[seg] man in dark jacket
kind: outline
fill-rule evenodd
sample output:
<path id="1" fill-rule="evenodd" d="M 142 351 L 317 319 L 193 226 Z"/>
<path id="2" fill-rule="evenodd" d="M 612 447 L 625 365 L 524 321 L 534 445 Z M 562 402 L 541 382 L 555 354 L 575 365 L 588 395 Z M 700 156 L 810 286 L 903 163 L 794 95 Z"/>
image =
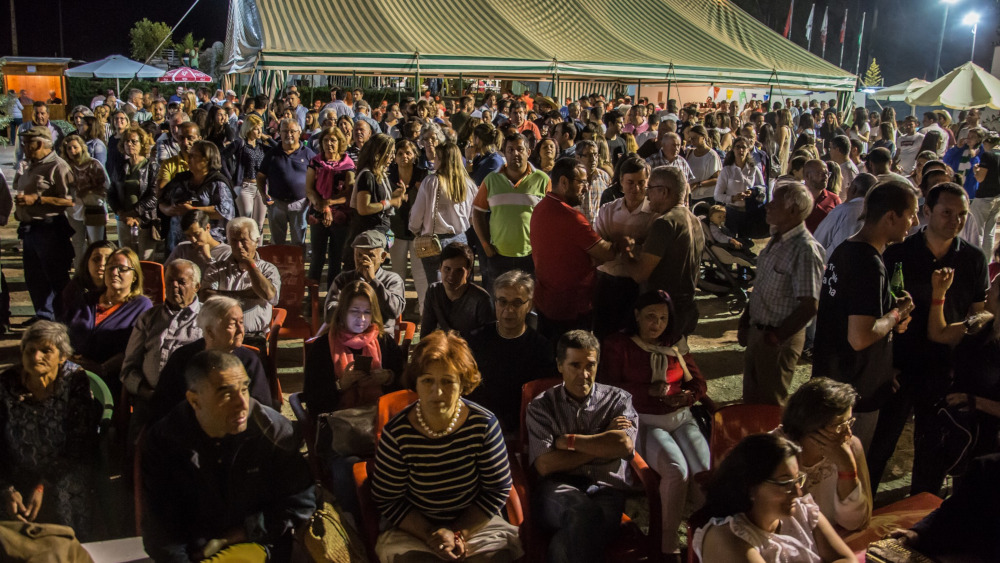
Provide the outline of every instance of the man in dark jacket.
<path id="1" fill-rule="evenodd" d="M 312 482 L 291 423 L 277 412 L 249 398 L 249 379 L 240 360 L 230 354 L 209 350 L 194 356 L 185 373 L 188 387 L 186 400 L 148 431 L 142 445 L 143 539 L 145 550 L 157 563 L 200 561 L 222 551 L 266 550 L 270 561 L 288 561 L 294 529 L 306 521 L 316 508 Z"/>

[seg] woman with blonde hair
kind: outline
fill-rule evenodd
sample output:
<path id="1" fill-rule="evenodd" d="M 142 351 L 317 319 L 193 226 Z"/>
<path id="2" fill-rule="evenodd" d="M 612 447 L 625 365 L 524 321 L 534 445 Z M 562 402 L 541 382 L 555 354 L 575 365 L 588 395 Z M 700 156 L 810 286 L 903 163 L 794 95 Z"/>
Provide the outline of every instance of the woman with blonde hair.
<path id="1" fill-rule="evenodd" d="M 236 140 L 227 146 L 222 159 L 229 165 L 228 173 L 236 194 L 236 204 L 240 216 L 252 218 L 258 224 L 258 230 L 262 231 L 267 208 L 263 198 L 257 187 L 256 178 L 269 145 L 268 139 L 264 135 L 264 123 L 262 118 L 252 113 L 246 115 Z"/>
<path id="2" fill-rule="evenodd" d="M 461 151 L 455 143 L 446 143 L 437 147 L 434 163 L 436 173 L 428 176 L 422 183 L 410 212 L 409 229 L 417 236 L 436 235 L 442 248 L 453 242 L 467 243 L 466 231 L 471 227 L 472 205 L 478 188 L 467 173 L 462 162 Z M 440 255 L 420 258 L 429 283 L 436 281 L 438 272 L 441 265 Z"/>
<path id="3" fill-rule="evenodd" d="M 62 158 L 70 165 L 75 179 L 70 192 L 74 201 L 74 207 L 67 214 L 71 226 L 75 232 L 71 239 L 77 260 L 82 256 L 88 244 L 104 239 L 107 220 L 106 203 L 110 181 L 107 173 L 99 161 L 91 157 L 84 139 L 79 134 L 72 134 L 65 138 L 61 147 Z"/>
<path id="4" fill-rule="evenodd" d="M 192 112 L 199 107 L 196 95 L 193 91 L 187 90 L 182 96 L 181 107 L 181 111 L 190 116 L 194 113 Z"/>
<path id="5" fill-rule="evenodd" d="M 132 329 L 141 314 L 152 307 L 151 301 L 142 294 L 143 278 L 138 255 L 131 248 L 122 248 L 112 252 L 108 258 L 105 270 L 105 288 L 103 292 L 92 292 L 86 295 L 85 300 L 77 306 L 66 310 L 60 321 L 67 325 L 70 342 L 77 355 L 72 359 L 102 377 L 115 397 L 119 396 L 121 384 L 118 376 Z"/>

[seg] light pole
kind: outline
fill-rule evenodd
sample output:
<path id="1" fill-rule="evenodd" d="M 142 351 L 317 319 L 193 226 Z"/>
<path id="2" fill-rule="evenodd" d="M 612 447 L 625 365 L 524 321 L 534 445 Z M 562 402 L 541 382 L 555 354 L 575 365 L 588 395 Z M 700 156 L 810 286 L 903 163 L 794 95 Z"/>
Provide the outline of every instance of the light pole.
<path id="1" fill-rule="evenodd" d="M 938 78 L 940 70 L 940 63 L 944 37 L 945 35 L 947 18 L 950 5 L 955 3 L 959 0 L 942 0 L 942 2 L 945 6 L 944 16 L 942 21 L 938 45 L 936 55 L 935 62 L 932 73 L 934 79 Z"/>
<path id="2" fill-rule="evenodd" d="M 971 12 L 965 16 L 963 20 L 963 25 L 972 25 L 972 32 L 973 38 L 970 59 L 971 62 L 974 58 L 976 37 L 978 24 L 980 19 L 979 13 Z"/>

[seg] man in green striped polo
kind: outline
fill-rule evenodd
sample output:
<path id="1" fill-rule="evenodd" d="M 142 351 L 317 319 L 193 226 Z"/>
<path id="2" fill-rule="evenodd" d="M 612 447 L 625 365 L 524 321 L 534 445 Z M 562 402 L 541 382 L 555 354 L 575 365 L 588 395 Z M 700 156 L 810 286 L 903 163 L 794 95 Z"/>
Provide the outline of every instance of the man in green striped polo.
<path id="1" fill-rule="evenodd" d="M 488 174 L 480 187 L 474 202 L 473 225 L 487 255 L 487 266 L 492 280 L 506 272 L 516 268 L 533 274 L 534 268 L 531 254 L 530 233 L 531 216 L 535 207 L 550 189 L 550 179 L 543 171 L 535 169 L 528 161 L 529 145 L 527 140 L 522 134 L 511 134 L 504 140 L 503 151 L 507 163 L 499 171 Z"/>

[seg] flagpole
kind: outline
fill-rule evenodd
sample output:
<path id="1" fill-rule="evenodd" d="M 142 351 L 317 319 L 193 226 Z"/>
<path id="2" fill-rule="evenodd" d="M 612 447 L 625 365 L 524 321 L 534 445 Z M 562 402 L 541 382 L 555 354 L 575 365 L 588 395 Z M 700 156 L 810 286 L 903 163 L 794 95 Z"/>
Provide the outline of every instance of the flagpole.
<path id="1" fill-rule="evenodd" d="M 843 66 L 844 47 L 847 21 L 848 11 L 849 10 L 845 9 L 845 13 L 840 35 L 840 46 L 841 46 L 839 62 L 838 66 L 842 68 Z"/>
<path id="2" fill-rule="evenodd" d="M 783 34 L 784 38 L 788 39 L 790 35 L 792 21 L 793 17 L 793 13 L 794 5 L 795 0 L 791 0 L 789 9 Z"/>
<path id="3" fill-rule="evenodd" d="M 827 42 L 828 24 L 828 16 L 829 6 L 827 6 L 824 13 L 824 17 L 822 26 L 821 31 L 821 40 L 822 44 L 821 51 L 821 58 L 825 59 L 825 51 Z"/>
<path id="4" fill-rule="evenodd" d="M 857 56 L 856 69 L 855 73 L 857 76 L 860 72 L 861 50 L 864 28 L 866 14 L 867 13 L 863 12 L 862 19 L 858 39 L 858 51 Z"/>
<path id="5" fill-rule="evenodd" d="M 807 21 L 806 28 L 807 50 L 811 52 L 812 28 L 815 6 L 814 2 L 811 8 L 810 13 Z"/>

